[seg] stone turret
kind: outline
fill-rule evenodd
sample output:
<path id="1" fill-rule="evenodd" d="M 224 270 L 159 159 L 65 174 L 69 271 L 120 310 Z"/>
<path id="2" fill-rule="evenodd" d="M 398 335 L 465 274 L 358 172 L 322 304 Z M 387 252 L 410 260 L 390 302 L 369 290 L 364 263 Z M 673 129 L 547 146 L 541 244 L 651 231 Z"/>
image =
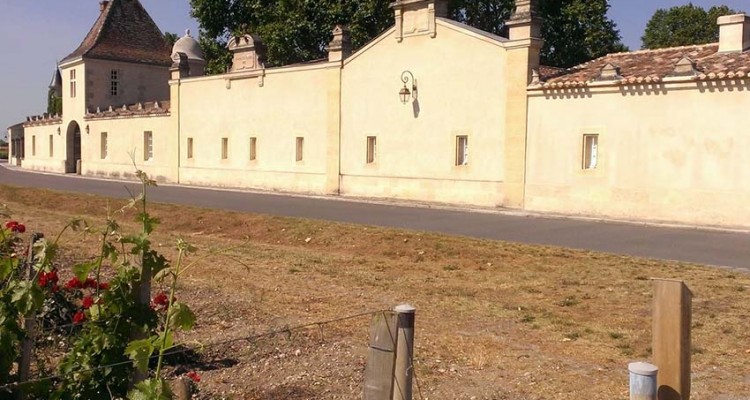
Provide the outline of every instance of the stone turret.
<path id="1" fill-rule="evenodd" d="M 190 35 L 190 30 L 186 30 L 185 35 L 175 42 L 172 51 L 172 60 L 175 61 L 175 54 L 182 53 L 187 57 L 188 69 L 188 76 L 203 76 L 205 73 L 206 61 L 199 43 Z"/>

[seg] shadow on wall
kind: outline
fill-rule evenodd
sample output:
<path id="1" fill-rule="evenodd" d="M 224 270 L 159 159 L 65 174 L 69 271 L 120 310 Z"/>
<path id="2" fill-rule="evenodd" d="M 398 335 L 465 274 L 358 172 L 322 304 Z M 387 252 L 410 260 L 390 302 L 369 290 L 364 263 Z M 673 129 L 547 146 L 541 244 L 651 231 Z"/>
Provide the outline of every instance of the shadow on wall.
<path id="1" fill-rule="evenodd" d="M 421 111 L 418 98 L 417 100 L 416 98 L 412 103 L 413 109 L 414 119 L 418 118 Z"/>

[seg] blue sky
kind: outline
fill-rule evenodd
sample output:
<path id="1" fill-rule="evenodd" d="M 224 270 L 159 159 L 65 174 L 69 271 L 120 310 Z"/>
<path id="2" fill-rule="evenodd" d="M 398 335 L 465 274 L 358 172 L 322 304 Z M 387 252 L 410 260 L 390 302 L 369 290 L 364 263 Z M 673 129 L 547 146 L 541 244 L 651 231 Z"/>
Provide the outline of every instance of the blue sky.
<path id="1" fill-rule="evenodd" d="M 46 92 L 56 61 L 64 57 L 75 49 L 88 31 L 99 13 L 98 0 L 46 0 L 40 1 L 18 0 L 1 0 L 3 5 L 0 11 L 0 137 L 4 136 L 6 127 L 24 120 L 27 115 L 39 114 L 46 111 Z M 686 4 L 689 0 L 610 0 L 611 8 L 610 15 L 616 22 L 626 45 L 633 49 L 640 48 L 640 38 L 647 22 L 656 9 Z M 140 0 L 162 30 L 181 34 L 188 28 L 197 33 L 197 23 L 189 17 L 189 0 Z M 705 7 L 722 4 L 738 10 L 750 11 L 750 0 L 692 0 L 693 4 Z"/>

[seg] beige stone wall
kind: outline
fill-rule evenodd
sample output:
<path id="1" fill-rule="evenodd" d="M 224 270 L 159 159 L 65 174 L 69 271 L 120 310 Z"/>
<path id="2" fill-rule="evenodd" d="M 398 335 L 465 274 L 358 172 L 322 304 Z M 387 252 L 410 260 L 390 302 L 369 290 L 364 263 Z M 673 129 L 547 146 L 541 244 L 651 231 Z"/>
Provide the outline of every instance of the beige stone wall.
<path id="1" fill-rule="evenodd" d="M 750 156 L 750 136 L 745 133 L 745 116 L 750 103 L 750 81 L 745 80 L 734 84 L 729 82 L 673 84 L 659 85 L 652 90 L 643 87 L 627 90 L 616 88 L 587 89 L 577 93 L 572 90 L 543 92 L 533 91 L 529 99 L 528 163 L 526 193 L 526 207 L 530 210 L 628 219 L 673 221 L 688 224 L 734 226 L 750 226 L 750 171 L 746 164 Z M 598 167 L 584 171 L 582 162 L 583 134 L 599 134 Z"/>
<path id="2" fill-rule="evenodd" d="M 346 61 L 342 73 L 341 193 L 345 195 L 392 198 L 494 206 L 503 202 L 505 94 L 506 52 L 501 43 L 438 19 L 435 39 L 427 34 L 406 37 L 399 43 L 391 30 Z M 400 102 L 399 92 L 403 86 L 401 75 L 406 69 L 413 73 L 418 85 L 418 100 L 405 105 Z M 469 148 L 469 165 L 456 166 L 456 136 L 468 136 Z M 377 136 L 377 151 L 375 163 L 367 164 L 367 136 Z"/>
<path id="3" fill-rule="evenodd" d="M 130 117 L 106 119 L 94 119 L 86 121 L 89 126 L 89 134 L 83 133 L 82 138 L 82 175 L 117 178 L 132 178 L 135 172 L 134 161 L 138 168 L 149 174 L 151 178 L 161 182 L 177 182 L 176 172 L 177 150 L 174 139 L 177 133 L 173 127 L 173 121 L 170 115 L 164 116 L 138 117 Z M 152 157 L 146 160 L 144 135 L 147 131 L 152 133 Z M 106 153 L 102 147 L 102 133 L 106 133 Z"/>
<path id="4" fill-rule="evenodd" d="M 169 99 L 169 67 L 164 67 L 99 60 L 86 60 L 85 65 L 87 106 L 93 111 L 98 107 L 104 110 L 110 106 L 119 107 L 125 104 L 134 104 L 139 102 L 156 101 L 161 101 Z M 117 71 L 118 79 L 118 96 L 111 95 L 111 74 L 113 70 Z"/>
<path id="5" fill-rule="evenodd" d="M 65 128 L 60 124 L 49 124 L 51 125 L 31 126 L 24 128 L 25 135 L 24 146 L 25 157 L 22 166 L 28 169 L 47 172 L 64 172 L 65 164 L 65 153 L 66 149 L 65 136 Z M 52 139 L 52 154 L 50 157 L 50 136 Z M 58 134 L 58 128 L 61 128 L 61 134 Z"/>
<path id="6" fill-rule="evenodd" d="M 240 187 L 311 193 L 326 193 L 326 175 L 330 121 L 338 112 L 338 102 L 329 102 L 329 88 L 338 88 L 337 74 L 340 68 L 334 62 L 308 66 L 267 69 L 263 78 L 256 72 L 231 74 L 219 76 L 183 79 L 177 89 L 173 81 L 173 93 L 179 92 L 179 111 L 180 183 L 226 187 Z M 296 137 L 304 137 L 303 160 L 296 161 Z M 250 137 L 256 137 L 256 160 L 250 160 Z M 193 143 L 193 157 L 188 160 L 187 143 L 190 137 Z M 222 158 L 222 138 L 227 138 L 227 159 Z"/>

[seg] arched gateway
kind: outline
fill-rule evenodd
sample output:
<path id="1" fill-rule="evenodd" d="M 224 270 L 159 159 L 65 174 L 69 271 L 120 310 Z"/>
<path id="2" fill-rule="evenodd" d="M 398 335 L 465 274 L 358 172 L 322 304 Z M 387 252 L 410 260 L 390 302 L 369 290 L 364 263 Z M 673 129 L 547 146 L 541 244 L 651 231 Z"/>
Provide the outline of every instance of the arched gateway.
<path id="1" fill-rule="evenodd" d="M 80 173 L 79 167 L 79 163 L 81 159 L 81 132 L 79 124 L 75 121 L 71 121 L 67 128 L 66 139 L 66 150 L 65 173 Z"/>

